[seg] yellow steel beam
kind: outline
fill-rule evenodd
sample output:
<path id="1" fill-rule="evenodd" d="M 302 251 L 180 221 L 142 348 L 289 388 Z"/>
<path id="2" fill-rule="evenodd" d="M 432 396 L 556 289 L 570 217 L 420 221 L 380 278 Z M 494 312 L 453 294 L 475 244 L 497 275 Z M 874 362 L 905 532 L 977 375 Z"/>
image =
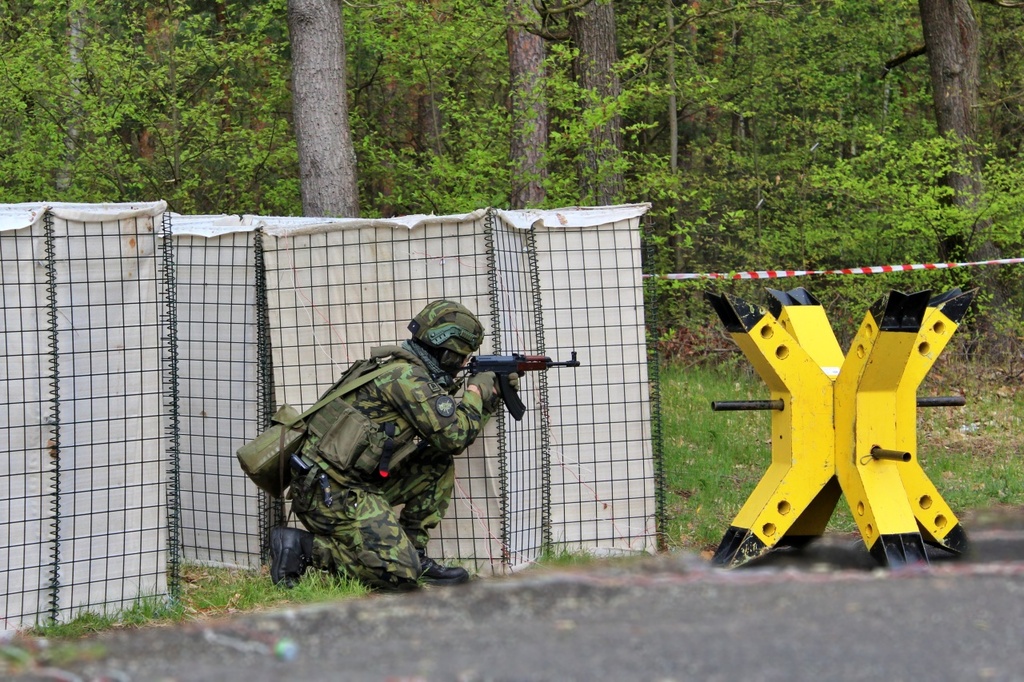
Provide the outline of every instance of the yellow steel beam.
<path id="1" fill-rule="evenodd" d="M 966 535 L 956 516 L 926 474 L 918 461 L 916 443 L 917 389 L 955 332 L 975 295 L 976 291 L 962 292 L 956 289 L 930 301 L 914 347 L 911 353 L 901 381 L 896 390 L 897 430 L 897 443 L 906 443 L 912 458 L 898 468 L 907 497 L 925 542 L 954 553 L 965 552 L 968 543 Z"/>
<path id="2" fill-rule="evenodd" d="M 818 420 L 832 412 L 832 377 L 825 373 L 816 360 L 773 315 L 738 298 L 726 295 L 712 301 L 733 338 L 769 388 L 772 401 L 782 401 L 783 409 L 772 411 L 772 463 L 733 521 L 713 559 L 716 565 L 736 566 L 757 558 L 784 540 L 801 543 L 806 536 L 816 536 L 822 533 L 833 510 L 838 492 L 836 487 L 828 485 L 835 474 L 830 455 L 834 446 L 830 424 L 823 430 Z M 832 337 L 837 351 L 838 347 L 821 305 L 786 316 L 788 326 L 800 334 Z M 829 353 L 823 341 L 815 353 Z"/>
<path id="3" fill-rule="evenodd" d="M 907 444 L 897 441 L 896 390 L 913 347 L 926 301 L 919 298 L 908 303 L 902 299 L 882 300 L 866 315 L 846 357 L 835 386 L 836 454 L 835 463 L 839 482 L 866 546 L 882 565 L 897 565 L 925 560 L 923 544 L 895 460 L 874 458 L 871 453 L 874 448 L 898 450 Z M 900 319 L 899 325 L 886 320 L 890 318 Z M 898 307 L 912 309 L 896 311 Z"/>

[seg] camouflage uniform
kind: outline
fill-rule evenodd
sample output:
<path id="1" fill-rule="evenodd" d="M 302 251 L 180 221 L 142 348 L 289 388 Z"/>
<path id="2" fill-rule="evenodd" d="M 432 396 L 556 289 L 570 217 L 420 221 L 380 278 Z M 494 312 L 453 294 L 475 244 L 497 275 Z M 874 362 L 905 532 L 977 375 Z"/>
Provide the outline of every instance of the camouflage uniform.
<path id="1" fill-rule="evenodd" d="M 468 390 L 458 404 L 453 397 L 459 387 L 433 356 L 417 343 L 408 341 L 401 346 L 373 350 L 377 363 L 390 369 L 346 397 L 346 401 L 377 424 L 394 423 L 396 443 L 400 444 L 386 478 L 379 471 L 339 470 L 326 464 L 319 448 L 320 438 L 312 427 L 303 448 L 303 459 L 316 464 L 306 475 L 296 475 L 291 487 L 292 509 L 313 536 L 312 563 L 319 568 L 355 577 L 377 589 L 404 589 L 416 586 L 421 568 L 417 551 L 426 548 L 430 530 L 437 526 L 448 508 L 454 484 L 453 456 L 463 451 L 475 440 L 500 399 L 484 399 Z M 393 507 L 404 505 L 399 515 Z"/>

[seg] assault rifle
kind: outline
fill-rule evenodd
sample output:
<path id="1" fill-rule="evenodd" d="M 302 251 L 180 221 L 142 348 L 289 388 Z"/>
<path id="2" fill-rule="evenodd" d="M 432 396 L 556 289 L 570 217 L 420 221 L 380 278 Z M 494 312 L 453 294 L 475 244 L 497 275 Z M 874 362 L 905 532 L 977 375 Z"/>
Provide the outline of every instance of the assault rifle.
<path id="1" fill-rule="evenodd" d="M 469 375 L 485 372 L 494 372 L 498 380 L 499 392 L 508 411 L 516 421 L 520 421 L 525 413 L 525 406 L 508 379 L 511 373 L 521 374 L 525 372 L 546 370 L 555 367 L 580 367 L 576 351 L 572 351 L 570 360 L 558 362 L 554 361 L 549 357 L 537 355 L 526 355 L 514 353 L 510 355 L 487 355 L 473 356 L 466 368 Z"/>

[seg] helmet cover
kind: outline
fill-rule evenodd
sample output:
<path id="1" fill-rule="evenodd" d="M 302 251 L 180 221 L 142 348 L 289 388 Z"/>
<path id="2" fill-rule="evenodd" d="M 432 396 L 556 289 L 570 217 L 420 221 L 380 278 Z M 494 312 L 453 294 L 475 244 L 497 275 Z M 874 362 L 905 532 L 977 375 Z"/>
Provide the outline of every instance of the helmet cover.
<path id="1" fill-rule="evenodd" d="M 477 317 L 464 306 L 456 302 L 445 300 L 437 300 L 428 304 L 413 318 L 408 327 L 415 339 L 433 348 L 449 350 L 461 356 L 469 356 L 479 348 L 483 340 L 483 326 Z"/>

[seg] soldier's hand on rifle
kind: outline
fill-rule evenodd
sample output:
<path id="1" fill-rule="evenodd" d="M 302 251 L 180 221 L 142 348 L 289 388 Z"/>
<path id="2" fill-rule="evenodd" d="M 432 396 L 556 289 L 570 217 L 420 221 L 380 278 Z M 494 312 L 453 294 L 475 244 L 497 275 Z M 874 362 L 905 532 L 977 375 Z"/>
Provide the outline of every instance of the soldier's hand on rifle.
<path id="1" fill-rule="evenodd" d="M 491 397 L 497 393 L 497 387 L 496 376 L 494 372 L 482 372 L 472 376 L 468 379 L 467 388 L 471 390 L 475 388 L 479 393 L 485 402 Z"/>
<path id="2" fill-rule="evenodd" d="M 517 393 L 519 390 L 519 375 L 516 373 L 512 373 L 508 375 L 509 384 Z"/>
<path id="3" fill-rule="evenodd" d="M 467 390 L 475 390 L 479 392 L 483 400 L 483 406 L 486 413 L 491 414 L 497 409 L 501 399 L 498 391 L 497 380 L 496 376 L 494 372 L 481 372 L 469 378 L 467 385 Z"/>

